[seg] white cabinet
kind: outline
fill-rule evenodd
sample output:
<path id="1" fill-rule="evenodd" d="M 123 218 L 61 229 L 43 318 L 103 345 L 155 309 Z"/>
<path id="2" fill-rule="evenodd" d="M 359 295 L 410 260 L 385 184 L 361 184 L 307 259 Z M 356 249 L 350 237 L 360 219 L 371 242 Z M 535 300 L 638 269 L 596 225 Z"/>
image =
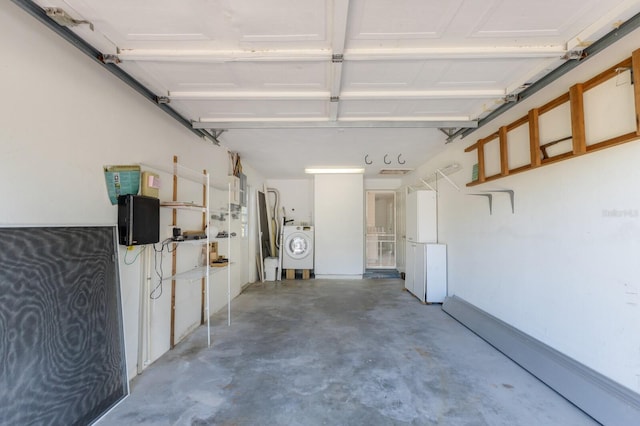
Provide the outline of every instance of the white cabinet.
<path id="1" fill-rule="evenodd" d="M 417 297 L 424 303 L 442 303 L 447 295 L 447 277 L 446 254 L 446 245 L 442 244 L 429 244 L 410 242 L 406 242 L 406 259 L 405 288 Z"/>
<path id="2" fill-rule="evenodd" d="M 437 242 L 437 227 L 436 192 L 420 190 L 409 193 L 406 198 L 406 237 L 407 241 L 427 243 Z"/>

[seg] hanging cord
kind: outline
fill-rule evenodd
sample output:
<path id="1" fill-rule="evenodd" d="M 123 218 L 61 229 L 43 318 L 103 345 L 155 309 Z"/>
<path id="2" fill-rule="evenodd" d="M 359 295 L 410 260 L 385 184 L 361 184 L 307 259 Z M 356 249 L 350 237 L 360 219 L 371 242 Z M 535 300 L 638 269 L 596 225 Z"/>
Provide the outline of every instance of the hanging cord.
<path id="1" fill-rule="evenodd" d="M 273 209 L 272 220 L 275 237 L 275 244 L 276 248 L 280 249 L 280 243 L 278 237 L 280 234 L 279 206 L 280 194 L 278 190 L 274 188 L 267 188 L 267 192 L 273 193 L 275 195 L 275 199 Z"/>
<path id="2" fill-rule="evenodd" d="M 167 253 L 170 254 L 175 250 L 175 246 L 172 250 L 169 245 L 174 241 L 170 238 L 169 238 L 162 241 L 159 251 L 156 247 L 156 244 L 153 244 L 154 254 L 154 270 L 158 279 L 158 283 L 153 289 L 150 294 L 150 298 L 154 300 L 158 299 L 162 296 L 163 290 L 162 284 L 164 279 L 163 268 L 163 252 L 167 247 Z M 158 262 L 158 254 L 160 259 Z"/>
<path id="3" fill-rule="evenodd" d="M 146 245 L 144 245 L 140 247 L 140 249 L 134 258 L 130 261 L 127 260 L 127 256 L 130 250 L 127 247 L 127 251 L 125 253 L 124 258 L 123 260 L 125 265 L 131 265 L 135 263 L 138 258 L 146 248 Z"/>

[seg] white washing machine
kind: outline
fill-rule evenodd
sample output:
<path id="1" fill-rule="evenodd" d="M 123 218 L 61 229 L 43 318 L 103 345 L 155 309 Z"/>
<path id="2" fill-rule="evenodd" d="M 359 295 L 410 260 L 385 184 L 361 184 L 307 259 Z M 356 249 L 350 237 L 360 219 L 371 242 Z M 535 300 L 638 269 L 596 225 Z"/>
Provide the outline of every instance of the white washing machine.
<path id="1" fill-rule="evenodd" d="M 291 226 L 283 226 L 283 245 L 282 250 L 283 252 L 282 269 L 313 269 L 314 265 L 314 231 L 312 226 Z"/>

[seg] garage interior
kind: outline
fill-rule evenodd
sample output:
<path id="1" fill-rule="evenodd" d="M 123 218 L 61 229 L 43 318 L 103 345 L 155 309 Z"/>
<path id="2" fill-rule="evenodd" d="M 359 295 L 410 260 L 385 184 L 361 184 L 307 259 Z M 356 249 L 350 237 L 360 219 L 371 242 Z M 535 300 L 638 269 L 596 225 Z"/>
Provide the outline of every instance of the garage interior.
<path id="1" fill-rule="evenodd" d="M 53 418 L 69 423 L 93 421 L 110 409 L 101 424 L 634 424 L 640 421 L 640 305 L 638 160 L 640 153 L 640 1 L 366 1 L 172 1 L 14 0 L 0 4 L 1 91 L 4 95 L 0 117 L 1 191 L 5 196 L 0 218 L 3 235 L 14 237 L 15 230 L 81 226 L 116 231 L 118 208 L 107 194 L 109 167 L 135 166 L 159 173 L 158 199 L 206 205 L 204 215 L 159 209 L 160 244 L 113 245 L 119 302 L 114 305 L 121 337 L 118 347 L 40 324 L 14 313 L 22 300 L 0 297 L 2 370 L 8 375 L 0 393 L 0 424 L 39 424 Z M 28 356 L 17 350 L 30 345 L 72 369 L 67 353 L 85 345 L 119 354 L 120 395 L 94 418 L 74 417 L 69 398 L 42 379 L 49 413 L 29 398 Z M 414 193 L 430 193 L 434 203 L 429 215 L 433 231 L 424 243 L 444 247 L 444 299 L 431 303 L 393 273 L 414 277 L 409 202 Z M 260 195 L 277 222 L 314 230 L 313 253 L 312 279 L 288 276 L 279 259 L 276 278 L 266 280 L 266 257 L 278 256 L 279 247 L 263 244 Z M 24 256 L 20 243 L 4 237 L 2 263 L 10 270 L 17 260 L 74 267 L 75 251 L 89 250 L 86 241 Z M 178 227 L 202 230 L 227 262 L 219 269 L 200 259 L 201 249 L 177 244 L 170 234 Z M 386 194 L 390 232 L 379 230 L 366 201 L 375 194 Z M 207 278 L 175 279 L 177 269 L 206 265 Z M 0 276 L 5 296 L 30 285 L 21 273 L 19 282 Z M 182 167 L 197 175 L 196 183 L 175 171 Z M 304 172 L 323 167 L 325 174 Z M 49 337 L 63 336 L 51 346 Z"/>

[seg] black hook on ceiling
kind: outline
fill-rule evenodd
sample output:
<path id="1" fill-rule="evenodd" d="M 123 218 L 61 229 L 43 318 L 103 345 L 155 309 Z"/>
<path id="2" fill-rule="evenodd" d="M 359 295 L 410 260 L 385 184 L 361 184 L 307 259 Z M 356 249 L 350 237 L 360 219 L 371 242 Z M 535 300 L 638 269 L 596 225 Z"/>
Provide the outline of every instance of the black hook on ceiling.
<path id="1" fill-rule="evenodd" d="M 388 165 L 389 164 L 391 164 L 391 161 L 387 161 L 388 154 L 385 154 L 384 158 L 383 162 L 384 160 L 384 163 Z"/>
<path id="2" fill-rule="evenodd" d="M 368 158 L 369 156 L 367 155 L 369 154 L 365 155 L 365 164 L 369 165 L 373 164 L 373 161 L 369 161 Z"/>
<path id="3" fill-rule="evenodd" d="M 405 160 L 401 161 L 400 159 L 402 155 L 403 154 L 399 154 L 398 157 L 398 159 L 397 160 L 400 165 L 404 165 L 406 162 Z"/>

